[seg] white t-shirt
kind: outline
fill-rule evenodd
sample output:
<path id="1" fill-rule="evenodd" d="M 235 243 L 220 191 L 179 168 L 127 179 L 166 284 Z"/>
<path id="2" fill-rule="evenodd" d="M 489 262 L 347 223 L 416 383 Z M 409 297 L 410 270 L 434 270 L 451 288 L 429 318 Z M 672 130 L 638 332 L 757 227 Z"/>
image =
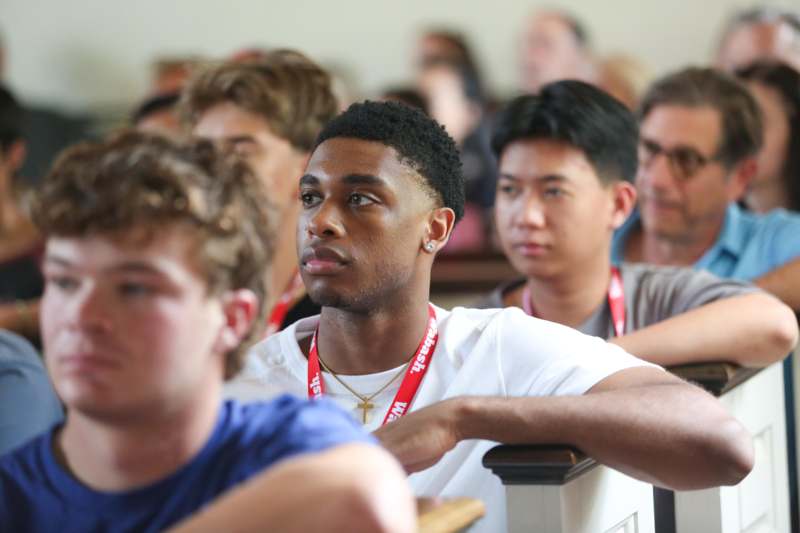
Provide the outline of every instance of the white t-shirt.
<path id="1" fill-rule="evenodd" d="M 428 370 L 411 406 L 413 411 L 448 398 L 467 395 L 508 396 L 580 395 L 611 374 L 630 367 L 652 366 L 599 338 L 584 335 L 569 327 L 530 317 L 518 308 L 494 309 L 455 308 L 451 312 L 435 307 L 439 330 L 439 340 Z M 488 441 L 471 440 L 460 443 L 431 468 L 411 475 L 409 480 L 417 496 L 476 497 L 486 504 L 487 514 L 471 531 L 492 533 L 506 531 L 506 512 L 505 491 L 499 479 L 482 466 L 482 456 L 497 443 Z M 307 396 L 307 359 L 299 348 L 298 341 L 313 334 L 320 320 L 318 316 L 303 319 L 254 346 L 248 355 L 244 370 L 226 386 L 226 395 L 245 401 L 269 398 L 285 392 Z M 399 367 L 377 374 L 341 377 L 349 386 L 367 397 L 379 389 L 399 371 Z M 360 421 L 363 412 L 355 407 L 360 401 L 328 374 L 323 374 L 325 393 Z M 371 432 L 380 425 L 402 381 L 402 377 L 370 401 L 374 406 L 364 427 Z"/>

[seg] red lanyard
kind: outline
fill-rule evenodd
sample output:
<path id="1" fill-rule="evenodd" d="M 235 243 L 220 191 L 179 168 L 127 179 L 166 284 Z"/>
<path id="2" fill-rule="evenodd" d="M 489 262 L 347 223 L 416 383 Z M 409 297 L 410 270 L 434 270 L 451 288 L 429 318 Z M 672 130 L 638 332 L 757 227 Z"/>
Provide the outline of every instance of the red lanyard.
<path id="1" fill-rule="evenodd" d="M 429 303 L 429 316 L 427 329 L 414 355 L 409 363 L 399 389 L 386 414 L 382 424 L 390 422 L 406 414 L 413 399 L 416 394 L 429 367 L 438 341 L 438 330 L 434 307 Z M 321 373 L 317 345 L 318 328 L 312 337 L 308 359 L 308 398 L 320 398 L 324 393 L 324 386 Z"/>
<path id="2" fill-rule="evenodd" d="M 267 323 L 265 337 L 270 335 L 280 330 L 284 320 L 300 288 L 304 286 L 299 271 L 296 271 L 289 285 L 271 311 Z"/>
<path id="3" fill-rule="evenodd" d="M 626 320 L 626 314 L 623 285 L 620 273 L 618 267 L 612 267 L 611 272 L 611 278 L 608 290 L 608 301 L 612 318 L 615 334 L 618 338 L 624 335 Z M 523 308 L 526 313 L 532 316 L 535 316 L 531 298 L 530 288 L 526 285 L 523 291 L 522 298 Z"/>

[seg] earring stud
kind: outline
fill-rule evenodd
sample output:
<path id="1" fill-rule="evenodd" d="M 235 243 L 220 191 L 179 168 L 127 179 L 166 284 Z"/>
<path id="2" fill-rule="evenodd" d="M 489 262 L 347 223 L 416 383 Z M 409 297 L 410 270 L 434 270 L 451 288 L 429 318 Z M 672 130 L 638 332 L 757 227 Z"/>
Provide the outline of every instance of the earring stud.
<path id="1" fill-rule="evenodd" d="M 424 247 L 427 252 L 431 252 L 434 250 L 435 246 L 433 242 L 427 242 Z"/>

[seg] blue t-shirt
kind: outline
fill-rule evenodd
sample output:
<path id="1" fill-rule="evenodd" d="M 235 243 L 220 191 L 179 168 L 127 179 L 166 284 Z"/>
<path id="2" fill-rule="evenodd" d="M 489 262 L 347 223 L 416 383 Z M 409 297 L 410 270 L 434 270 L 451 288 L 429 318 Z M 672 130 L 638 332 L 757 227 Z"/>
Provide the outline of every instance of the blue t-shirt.
<path id="1" fill-rule="evenodd" d="M 188 463 L 167 477 L 148 486 L 126 492 L 102 492 L 91 489 L 74 478 L 55 459 L 52 444 L 55 428 L 24 446 L 0 459 L 0 531 L 41 533 L 148 532 L 161 531 L 193 513 L 228 489 L 279 461 L 300 453 L 317 451 L 346 442 L 375 442 L 349 416 L 328 400 L 302 400 L 286 395 L 272 401 L 242 405 L 230 400 L 223 404 L 213 433 L 199 453 Z"/>
<path id="2" fill-rule="evenodd" d="M 716 242 L 693 266 L 698 269 L 704 269 L 720 277 L 747 280 L 752 280 L 761 276 L 800 256 L 800 215 L 781 209 L 774 210 L 766 214 L 755 214 L 743 211 L 737 204 L 733 203 L 728 206 L 722 229 Z M 620 264 L 624 259 L 625 243 L 632 230 L 641 226 L 640 216 L 638 208 L 616 232 L 612 241 L 611 258 L 613 263 Z"/>
<path id="3" fill-rule="evenodd" d="M 52 386 L 39 355 L 30 343 L 20 336 L 7 331 L 0 331 L 0 455 L 8 452 L 47 430 L 62 420 L 63 416 L 61 405 Z"/>

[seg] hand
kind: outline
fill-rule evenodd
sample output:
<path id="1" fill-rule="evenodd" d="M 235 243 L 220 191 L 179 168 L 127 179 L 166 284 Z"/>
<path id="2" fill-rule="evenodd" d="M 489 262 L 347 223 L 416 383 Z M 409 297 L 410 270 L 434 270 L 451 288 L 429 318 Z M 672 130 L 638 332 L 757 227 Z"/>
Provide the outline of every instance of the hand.
<path id="1" fill-rule="evenodd" d="M 449 399 L 410 413 L 376 430 L 373 434 L 381 441 L 382 445 L 398 459 L 408 473 L 420 471 L 436 464 L 444 454 L 453 448 L 461 439 L 458 432 L 458 399 Z"/>

